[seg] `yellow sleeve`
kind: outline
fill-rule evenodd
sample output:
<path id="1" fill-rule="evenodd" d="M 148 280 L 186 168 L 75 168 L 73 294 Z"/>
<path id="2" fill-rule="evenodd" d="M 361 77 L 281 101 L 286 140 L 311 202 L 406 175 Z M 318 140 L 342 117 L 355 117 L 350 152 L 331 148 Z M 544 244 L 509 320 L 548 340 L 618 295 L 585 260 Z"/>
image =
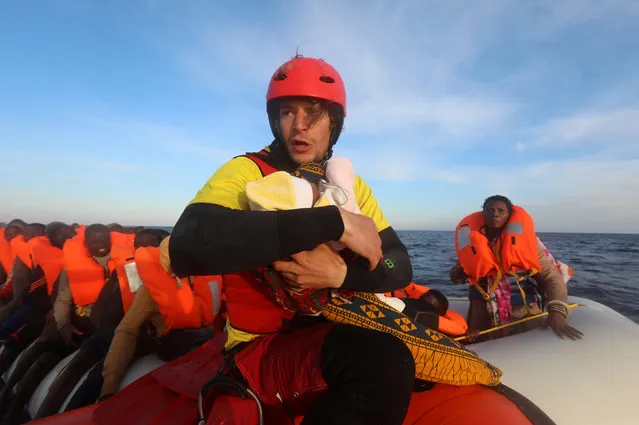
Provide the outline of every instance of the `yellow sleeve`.
<path id="1" fill-rule="evenodd" d="M 247 182 L 254 181 L 263 177 L 258 166 L 251 159 L 241 156 L 232 159 L 219 168 L 213 175 L 197 193 L 195 197 L 190 203 L 210 203 L 238 210 L 249 210 L 249 205 L 245 189 Z"/>
<path id="2" fill-rule="evenodd" d="M 378 231 L 384 230 L 390 226 L 383 213 L 376 199 L 373 194 L 371 189 L 363 179 L 357 174 L 354 186 L 354 191 L 357 204 L 360 209 L 362 214 L 372 219 L 376 224 Z"/>

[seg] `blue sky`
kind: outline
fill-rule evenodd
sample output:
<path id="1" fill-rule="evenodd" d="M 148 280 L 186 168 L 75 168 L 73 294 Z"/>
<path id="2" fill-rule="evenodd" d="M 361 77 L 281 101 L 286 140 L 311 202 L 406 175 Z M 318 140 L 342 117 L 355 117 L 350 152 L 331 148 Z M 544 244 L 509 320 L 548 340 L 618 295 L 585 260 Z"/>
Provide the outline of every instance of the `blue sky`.
<path id="1" fill-rule="evenodd" d="M 265 110 L 265 90 L 273 70 L 296 53 L 324 58 L 341 72 L 349 93 L 346 126 L 335 153 L 352 159 L 357 172 L 369 183 L 391 223 L 398 229 L 451 229 L 465 215 L 478 209 L 485 197 L 500 192 L 531 211 L 540 231 L 639 232 L 639 24 L 639 3 L 632 1 L 561 0 L 519 1 L 259 1 L 249 2 L 145 0 L 141 1 L 44 0 L 37 2 L 5 2 L 0 13 L 0 221 L 18 217 L 31 221 L 120 222 L 124 224 L 173 225 L 188 202 L 216 168 L 235 155 L 257 150 L 271 141 Z"/>

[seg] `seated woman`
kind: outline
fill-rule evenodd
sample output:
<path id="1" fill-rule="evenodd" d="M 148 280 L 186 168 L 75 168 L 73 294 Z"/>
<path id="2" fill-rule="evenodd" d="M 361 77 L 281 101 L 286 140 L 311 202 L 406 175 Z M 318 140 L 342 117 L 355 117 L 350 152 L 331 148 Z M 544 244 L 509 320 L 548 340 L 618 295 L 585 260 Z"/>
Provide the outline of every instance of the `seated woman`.
<path id="1" fill-rule="evenodd" d="M 516 206 L 505 196 L 495 195 L 486 199 L 482 210 L 465 217 L 458 225 L 456 231 L 456 249 L 459 262 L 449 270 L 452 283 L 463 283 L 467 280 L 471 285 L 469 290 L 470 306 L 467 320 L 470 340 L 474 339 L 480 330 L 517 320 L 526 316 L 540 313 L 545 303 L 549 315 L 545 325 L 550 327 L 562 338 L 580 339 L 583 334 L 568 324 L 567 284 L 556 264 L 536 235 L 532 218 L 523 208 Z"/>

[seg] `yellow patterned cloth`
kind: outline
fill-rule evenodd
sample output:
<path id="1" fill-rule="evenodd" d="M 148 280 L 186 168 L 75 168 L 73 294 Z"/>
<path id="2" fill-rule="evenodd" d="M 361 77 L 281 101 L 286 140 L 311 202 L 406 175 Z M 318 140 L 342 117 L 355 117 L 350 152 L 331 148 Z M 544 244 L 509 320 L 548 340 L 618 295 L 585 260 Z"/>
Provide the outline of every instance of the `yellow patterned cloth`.
<path id="1" fill-rule="evenodd" d="M 347 298 L 335 292 L 331 300 L 320 313 L 331 322 L 347 324 L 392 334 L 404 342 L 412 353 L 416 367 L 416 377 L 423 380 L 461 386 L 479 384 L 494 386 L 500 383 L 501 370 L 482 359 L 475 353 L 467 349 L 457 342 L 436 330 L 429 329 L 418 323 L 412 321 L 407 317 L 380 300 L 373 294 L 356 292 Z"/>

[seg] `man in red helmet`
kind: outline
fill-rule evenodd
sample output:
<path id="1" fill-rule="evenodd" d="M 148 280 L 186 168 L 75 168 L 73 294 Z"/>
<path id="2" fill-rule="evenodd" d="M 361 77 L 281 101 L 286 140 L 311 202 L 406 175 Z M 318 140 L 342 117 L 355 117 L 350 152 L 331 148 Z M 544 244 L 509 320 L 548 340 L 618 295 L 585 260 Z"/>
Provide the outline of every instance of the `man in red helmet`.
<path id="1" fill-rule="evenodd" d="M 342 129 L 347 106 L 343 80 L 332 66 L 321 60 L 297 56 L 280 67 L 271 78 L 267 95 L 267 113 L 275 140 L 261 151 L 233 158 L 216 171 L 187 207 L 162 247 L 165 267 L 174 271 L 178 276 L 224 274 L 228 317 L 226 351 L 233 354 L 237 369 L 265 406 L 283 408 L 291 415 L 305 414 L 304 425 L 359 424 L 400 425 L 405 417 L 414 385 L 414 360 L 405 345 L 391 335 L 346 325 L 328 323 L 319 318 L 299 317 L 278 305 L 268 287 L 254 271 L 271 265 L 288 279 L 290 284 L 302 288 L 341 288 L 374 293 L 387 292 L 403 288 L 412 281 L 412 269 L 407 250 L 384 216 L 369 186 L 358 176 L 353 191 L 362 216 L 334 206 L 269 212 L 250 211 L 245 189 L 246 183 L 280 170 L 300 175 L 311 170 L 321 177 Z M 351 260 L 343 259 L 324 243 L 337 240 L 358 255 Z"/>

